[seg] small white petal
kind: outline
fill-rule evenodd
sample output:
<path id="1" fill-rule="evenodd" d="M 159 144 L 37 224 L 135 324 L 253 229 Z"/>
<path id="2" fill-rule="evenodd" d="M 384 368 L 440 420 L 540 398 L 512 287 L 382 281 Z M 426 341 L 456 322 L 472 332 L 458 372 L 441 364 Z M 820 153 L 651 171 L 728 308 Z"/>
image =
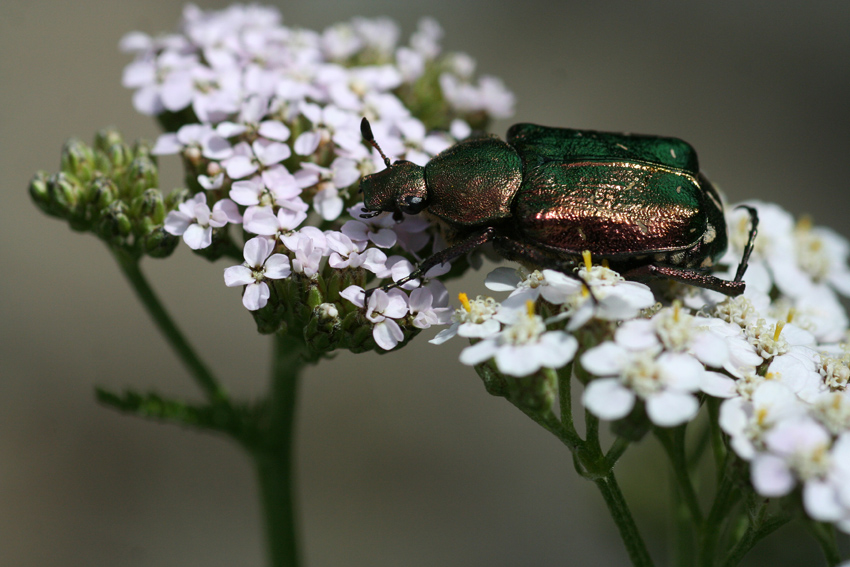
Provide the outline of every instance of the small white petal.
<path id="1" fill-rule="evenodd" d="M 191 224 L 183 234 L 183 239 L 189 247 L 195 250 L 208 247 L 211 243 L 212 227 L 203 227 L 197 224 Z"/>
<path id="2" fill-rule="evenodd" d="M 506 292 L 515 290 L 521 281 L 520 277 L 516 270 L 512 268 L 499 267 L 495 269 L 486 276 L 485 281 L 485 286 L 492 291 L 502 292 Z"/>
<path id="3" fill-rule="evenodd" d="M 518 377 L 528 376 L 540 369 L 542 365 L 537 353 L 537 349 L 528 348 L 527 346 L 502 345 L 497 351 L 495 357 L 497 366 L 502 373 Z"/>
<path id="4" fill-rule="evenodd" d="M 352 285 L 340 292 L 340 296 L 345 299 L 346 299 L 355 305 L 361 308 L 365 306 L 364 300 L 365 294 L 363 287 Z"/>
<path id="5" fill-rule="evenodd" d="M 492 340 L 481 340 L 483 341 L 467 347 L 460 353 L 459 359 L 462 364 L 473 366 L 481 363 L 493 358 L 498 350 L 496 343 Z"/>
<path id="6" fill-rule="evenodd" d="M 817 521 L 834 522 L 843 518 L 847 513 L 839 501 L 838 496 L 834 488 L 830 483 L 813 479 L 806 482 L 803 491 L 803 499 L 805 508 L 808 514 Z"/>
<path id="7" fill-rule="evenodd" d="M 262 266 L 265 261 L 271 253 L 274 246 L 267 237 L 258 236 L 247 241 L 244 246 L 243 255 L 248 266 L 255 267 Z"/>
<path id="8" fill-rule="evenodd" d="M 404 337 L 403 333 L 397 323 L 389 318 L 376 324 L 373 328 L 373 338 L 378 345 L 385 350 L 390 350 L 396 346 Z"/>
<path id="9" fill-rule="evenodd" d="M 754 458 L 751 465 L 751 479 L 754 487 L 760 495 L 768 497 L 779 497 L 788 494 L 795 485 L 795 479 L 789 468 L 783 459 L 769 454 L 761 454 Z"/>
<path id="10" fill-rule="evenodd" d="M 249 284 L 245 289 L 242 300 L 243 304 L 248 310 L 255 311 L 262 308 L 267 304 L 270 294 L 270 290 L 265 282 Z"/>
<path id="11" fill-rule="evenodd" d="M 694 355 L 703 363 L 707 366 L 718 368 L 723 368 L 729 359 L 729 349 L 725 341 L 715 334 L 708 332 L 702 332 L 697 334 L 692 342 L 691 349 Z"/>
<path id="12" fill-rule="evenodd" d="M 457 335 L 457 330 L 459 326 L 456 322 L 450 327 L 441 331 L 433 338 L 428 342 L 434 344 L 442 344 Z"/>
<path id="13" fill-rule="evenodd" d="M 225 167 L 228 176 L 232 179 L 239 179 L 247 176 L 257 171 L 258 167 L 251 159 L 245 156 L 235 156 L 227 160 Z"/>
<path id="14" fill-rule="evenodd" d="M 692 395 L 668 390 L 660 392 L 649 397 L 646 401 L 647 414 L 654 424 L 664 427 L 670 427 L 684 423 L 694 418 L 699 410 L 698 400 Z"/>
<path id="15" fill-rule="evenodd" d="M 601 419 L 614 420 L 624 417 L 630 413 L 635 404 L 635 395 L 632 391 L 625 387 L 615 378 L 605 378 L 591 381 L 587 386 L 582 397 L 582 403 L 592 413 Z"/>
<path id="16" fill-rule="evenodd" d="M 179 211 L 170 211 L 165 219 L 164 226 L 165 231 L 172 235 L 179 236 L 183 235 L 193 221 L 193 218 Z"/>
<path id="17" fill-rule="evenodd" d="M 709 395 L 720 398 L 731 398 L 737 394 L 735 380 L 723 374 L 710 371 L 706 371 L 703 375 L 700 384 L 700 390 Z"/>
<path id="18" fill-rule="evenodd" d="M 250 269 L 241 265 L 226 268 L 224 271 L 224 278 L 226 286 L 231 287 L 246 285 L 254 282 L 253 275 Z"/>
<path id="19" fill-rule="evenodd" d="M 321 137 L 318 133 L 311 131 L 301 133 L 295 142 L 293 148 L 296 154 L 304 156 L 311 155 L 318 147 Z"/>
<path id="20" fill-rule="evenodd" d="M 654 349 L 659 346 L 655 331 L 653 322 L 645 319 L 625 321 L 617 330 L 615 334 L 616 343 L 620 346 L 635 351 Z"/>
<path id="21" fill-rule="evenodd" d="M 581 357 L 581 364 L 587 371 L 600 376 L 610 376 L 619 374 L 628 362 L 628 354 L 623 348 L 612 342 L 606 342 L 586 351 Z"/>
<path id="22" fill-rule="evenodd" d="M 265 277 L 271 279 L 280 279 L 287 278 L 291 273 L 289 257 L 281 254 L 272 254 L 266 261 L 264 265 L 265 269 Z"/>
<path id="23" fill-rule="evenodd" d="M 264 121 L 259 125 L 258 133 L 263 137 L 281 142 L 286 141 L 290 135 L 290 131 L 282 122 L 274 121 Z"/>

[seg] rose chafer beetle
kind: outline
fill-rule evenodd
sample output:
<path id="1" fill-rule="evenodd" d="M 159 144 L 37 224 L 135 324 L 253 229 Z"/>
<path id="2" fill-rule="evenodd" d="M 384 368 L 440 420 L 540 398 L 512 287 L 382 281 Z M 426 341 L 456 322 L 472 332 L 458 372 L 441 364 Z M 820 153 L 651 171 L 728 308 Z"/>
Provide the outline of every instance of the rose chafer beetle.
<path id="1" fill-rule="evenodd" d="M 752 228 L 734 280 L 723 280 L 709 273 L 727 248 L 727 233 L 721 200 L 716 189 L 699 170 L 696 153 L 688 143 L 676 138 L 545 127 L 532 124 L 515 124 L 508 130 L 506 142 L 495 136 L 470 137 L 438 154 L 423 167 L 402 159 L 391 164 L 376 143 L 366 118 L 361 123 L 362 137 L 379 151 L 387 168 L 363 178 L 360 187 L 364 195 L 364 219 L 388 211 L 399 220 L 401 214 L 426 213 L 441 224 L 449 247 L 424 260 L 410 276 L 386 287 L 393 287 L 423 274 L 433 266 L 444 263 L 490 241 L 501 256 L 534 267 L 556 269 L 573 276 L 583 251 L 589 251 L 595 259 L 607 260 L 611 268 L 629 279 L 667 278 L 734 296 L 744 293 L 743 277 L 759 223 L 755 209 L 749 208 Z"/>

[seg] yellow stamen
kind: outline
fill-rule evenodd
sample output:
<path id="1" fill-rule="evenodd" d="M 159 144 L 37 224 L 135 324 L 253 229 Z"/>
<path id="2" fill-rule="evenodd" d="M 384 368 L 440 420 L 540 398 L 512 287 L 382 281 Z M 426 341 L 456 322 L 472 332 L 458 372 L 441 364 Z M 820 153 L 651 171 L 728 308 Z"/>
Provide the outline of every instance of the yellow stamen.
<path id="1" fill-rule="evenodd" d="M 768 413 L 766 408 L 758 408 L 756 416 L 757 420 L 757 424 L 761 426 L 764 425 L 764 421 L 766 420 L 767 416 Z"/>
<path id="2" fill-rule="evenodd" d="M 585 298 L 589 297 L 590 293 L 588 288 L 586 284 L 582 284 L 581 293 L 583 298 Z"/>
<path id="3" fill-rule="evenodd" d="M 808 215 L 802 215 L 796 224 L 796 229 L 800 231 L 809 231 L 812 227 L 812 218 Z"/>
<path id="4" fill-rule="evenodd" d="M 534 301 L 530 300 L 526 301 L 527 312 L 529 316 L 530 317 L 534 316 L 535 312 L 534 305 L 535 305 Z"/>
<path id="5" fill-rule="evenodd" d="M 471 307 L 467 294 L 463 293 L 459 293 L 458 297 L 463 307 L 467 312 L 471 312 Z"/>
<path id="6" fill-rule="evenodd" d="M 602 266 L 607 269 L 611 268 L 610 267 L 608 259 L 603 259 L 602 262 Z"/>
<path id="7" fill-rule="evenodd" d="M 773 339 L 774 341 L 778 341 L 781 332 L 785 325 L 785 323 L 780 321 L 778 322 L 777 322 L 775 326 L 775 330 Z"/>
<path id="8" fill-rule="evenodd" d="M 584 261 L 585 267 L 588 272 L 590 272 L 592 267 L 591 256 L 591 254 L 589 250 L 585 250 L 582 252 L 582 256 Z"/>
<path id="9" fill-rule="evenodd" d="M 674 321 L 678 323 L 680 320 L 680 313 L 682 305 L 681 301 L 677 300 L 676 299 L 673 303 L 673 317 Z"/>
<path id="10" fill-rule="evenodd" d="M 794 307 L 790 308 L 786 318 L 786 323 L 792 323 L 793 319 L 796 315 L 796 311 Z"/>
<path id="11" fill-rule="evenodd" d="M 775 380 L 779 378 L 780 374 L 777 372 L 767 372 L 765 376 L 764 375 L 765 380 Z"/>

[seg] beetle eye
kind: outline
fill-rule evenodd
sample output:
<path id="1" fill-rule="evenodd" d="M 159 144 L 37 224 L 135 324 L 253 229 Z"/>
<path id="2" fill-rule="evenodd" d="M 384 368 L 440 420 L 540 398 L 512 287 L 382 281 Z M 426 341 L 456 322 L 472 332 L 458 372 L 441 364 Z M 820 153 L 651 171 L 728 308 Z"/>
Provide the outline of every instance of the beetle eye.
<path id="1" fill-rule="evenodd" d="M 405 196 L 399 206 L 399 207 L 404 213 L 411 214 L 416 214 L 422 211 L 425 206 L 425 199 L 418 196 Z"/>

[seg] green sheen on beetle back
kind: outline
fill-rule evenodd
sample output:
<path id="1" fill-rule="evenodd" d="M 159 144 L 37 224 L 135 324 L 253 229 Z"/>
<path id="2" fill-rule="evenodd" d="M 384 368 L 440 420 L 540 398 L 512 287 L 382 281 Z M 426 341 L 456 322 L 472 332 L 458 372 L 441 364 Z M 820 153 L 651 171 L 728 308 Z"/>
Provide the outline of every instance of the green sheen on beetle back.
<path id="1" fill-rule="evenodd" d="M 596 256 L 616 257 L 639 252 L 648 253 L 686 249 L 694 245 L 706 232 L 707 220 L 701 197 L 703 190 L 696 179 L 687 173 L 655 165 L 620 162 L 590 162 L 568 163 L 548 162 L 527 172 L 521 189 L 516 196 L 515 213 L 522 220 L 522 234 L 539 244 L 573 254 L 580 254 L 582 250 L 589 250 Z"/>
<path id="2" fill-rule="evenodd" d="M 657 164 L 689 173 L 695 177 L 700 173 L 696 152 L 690 144 L 678 138 L 631 134 L 603 132 L 565 128 L 554 128 L 525 123 L 512 125 L 507 134 L 507 142 L 518 151 L 527 170 L 547 162 L 618 161 Z"/>
<path id="3" fill-rule="evenodd" d="M 454 225 L 471 226 L 487 225 L 497 220 L 511 216 L 511 204 L 522 182 L 522 165 L 519 155 L 511 146 L 496 137 L 480 137 L 466 140 L 438 154 L 425 166 L 425 176 L 429 198 L 429 212 Z"/>

